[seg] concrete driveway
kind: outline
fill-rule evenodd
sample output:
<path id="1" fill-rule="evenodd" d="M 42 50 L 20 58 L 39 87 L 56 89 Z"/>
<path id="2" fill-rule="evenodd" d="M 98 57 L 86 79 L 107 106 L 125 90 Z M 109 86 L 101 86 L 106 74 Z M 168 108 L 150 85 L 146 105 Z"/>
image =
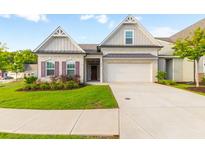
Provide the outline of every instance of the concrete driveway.
<path id="1" fill-rule="evenodd" d="M 205 138 L 205 96 L 203 96 L 186 91 L 166 86 L 156 84 L 148 83 L 134 83 L 130 84 L 122 83 L 112 83 L 110 85 L 117 100 L 119 104 L 120 108 L 120 137 L 123 138 Z"/>

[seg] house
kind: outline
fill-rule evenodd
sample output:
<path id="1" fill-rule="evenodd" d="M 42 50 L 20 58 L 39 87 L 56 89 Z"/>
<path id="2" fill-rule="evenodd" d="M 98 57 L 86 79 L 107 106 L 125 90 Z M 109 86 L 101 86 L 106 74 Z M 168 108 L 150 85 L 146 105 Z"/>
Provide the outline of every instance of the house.
<path id="1" fill-rule="evenodd" d="M 14 72 L 10 71 L 6 72 L 6 75 L 5 73 L 4 78 L 20 79 L 24 78 L 26 76 L 37 76 L 37 64 L 24 64 L 24 71 L 22 72 L 18 72 L 17 74 Z"/>
<path id="2" fill-rule="evenodd" d="M 174 52 L 172 48 L 174 42 L 179 39 L 184 39 L 188 37 L 193 35 L 194 30 L 200 27 L 200 28 L 205 29 L 205 18 L 201 20 L 188 27 L 177 33 L 168 38 L 155 38 L 161 43 L 163 47 L 160 51 L 159 56 L 159 70 L 167 72 L 168 76 L 168 79 L 178 81 L 194 81 L 194 64 L 192 61 L 185 59 L 180 59 L 179 57 L 173 56 L 173 52 Z M 205 56 L 204 56 L 200 59 L 198 68 L 199 74 L 199 79 L 201 80 L 205 75 Z"/>
<path id="3" fill-rule="evenodd" d="M 44 80 L 48 80 L 51 76 L 68 75 L 70 76 L 79 75 L 81 82 L 134 82 L 155 82 L 158 70 L 160 70 L 168 72 L 168 78 L 178 81 L 193 81 L 193 70 L 189 68 L 193 67 L 193 63 L 188 60 L 184 60 L 173 56 L 172 43 L 168 38 L 163 39 L 161 38 L 154 38 L 136 18 L 129 15 L 99 44 L 78 44 L 60 27 L 54 30 L 49 37 L 47 37 L 34 51 L 38 56 L 38 78 Z"/>

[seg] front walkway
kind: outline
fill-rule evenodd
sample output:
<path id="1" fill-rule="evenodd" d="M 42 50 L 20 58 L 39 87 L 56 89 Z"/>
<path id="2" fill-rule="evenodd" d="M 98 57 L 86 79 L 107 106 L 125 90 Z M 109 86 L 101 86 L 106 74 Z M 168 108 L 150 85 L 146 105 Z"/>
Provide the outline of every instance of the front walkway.
<path id="1" fill-rule="evenodd" d="M 110 85 L 117 100 L 120 108 L 120 138 L 205 138 L 205 96 L 197 94 L 183 90 L 170 87 L 162 85 L 150 83 L 112 83 Z"/>
<path id="2" fill-rule="evenodd" d="M 97 135 L 106 136 L 119 135 L 118 124 L 118 109 L 107 109 L 85 110 L 35 110 L 13 109 L 0 109 L 0 132 L 18 133 L 29 134 L 64 134 L 69 135 L 67 134 L 76 135 Z"/>

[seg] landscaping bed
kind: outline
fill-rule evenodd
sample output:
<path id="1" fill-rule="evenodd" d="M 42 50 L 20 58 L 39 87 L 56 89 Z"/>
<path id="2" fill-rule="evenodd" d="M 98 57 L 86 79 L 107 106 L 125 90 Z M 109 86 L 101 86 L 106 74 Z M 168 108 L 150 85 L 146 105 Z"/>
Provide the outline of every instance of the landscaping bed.
<path id="1" fill-rule="evenodd" d="M 205 87 L 188 87 L 187 89 L 192 91 L 204 93 L 205 95 Z"/>
<path id="2" fill-rule="evenodd" d="M 119 107 L 115 99 L 109 86 L 107 85 L 92 85 L 86 86 L 79 88 L 70 90 L 66 90 L 38 91 L 17 91 L 17 90 L 22 88 L 25 84 L 22 80 L 17 82 L 5 83 L 3 87 L 0 87 L 0 108 L 6 108 L 29 109 L 83 109 L 100 109 L 115 108 Z"/>
<path id="3" fill-rule="evenodd" d="M 195 87 L 195 84 L 191 83 L 178 83 L 175 85 L 171 87 L 173 87 L 186 90 L 197 93 L 203 95 L 205 95 L 205 85 L 204 84 L 200 84 L 200 87 Z"/>

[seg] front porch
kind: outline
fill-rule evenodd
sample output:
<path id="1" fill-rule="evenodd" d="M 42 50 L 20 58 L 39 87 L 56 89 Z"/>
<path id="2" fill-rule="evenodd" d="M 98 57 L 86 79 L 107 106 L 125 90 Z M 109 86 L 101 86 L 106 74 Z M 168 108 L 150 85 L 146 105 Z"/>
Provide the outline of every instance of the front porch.
<path id="1" fill-rule="evenodd" d="M 93 57 L 91 58 L 89 57 L 85 59 L 85 82 L 90 83 L 101 83 L 103 82 L 102 75 L 102 67 L 103 69 L 102 62 L 102 57 Z"/>

